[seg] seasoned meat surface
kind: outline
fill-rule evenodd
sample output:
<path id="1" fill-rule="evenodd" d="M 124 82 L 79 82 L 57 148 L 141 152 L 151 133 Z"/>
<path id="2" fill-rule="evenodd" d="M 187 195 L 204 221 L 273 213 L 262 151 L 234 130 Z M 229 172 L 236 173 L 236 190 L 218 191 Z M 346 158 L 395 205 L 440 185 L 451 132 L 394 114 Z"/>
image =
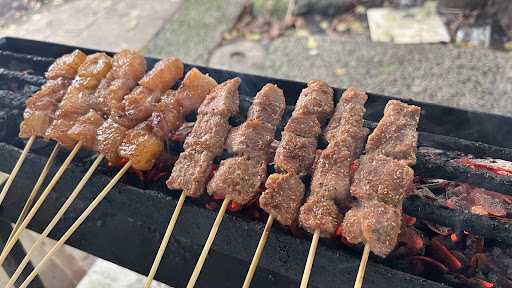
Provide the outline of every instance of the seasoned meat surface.
<path id="1" fill-rule="evenodd" d="M 75 78 L 77 71 L 79 67 L 86 59 L 87 55 L 78 49 L 69 54 L 66 54 L 60 57 L 50 66 L 48 70 L 45 74 L 46 79 L 53 80 L 62 78 L 64 79 L 71 80 Z"/>
<path id="2" fill-rule="evenodd" d="M 196 68 L 192 68 L 185 76 L 185 77 L 177 91 L 177 98 L 182 105 L 183 113 L 186 115 L 197 109 L 201 104 L 204 100 L 207 95 L 217 86 L 217 82 L 212 78 L 207 75 L 202 73 Z"/>
<path id="3" fill-rule="evenodd" d="M 239 97 L 238 88 L 241 82 L 240 78 L 237 77 L 226 81 L 216 86 L 205 99 L 201 105 L 198 110 L 198 114 L 202 115 L 207 114 L 215 114 L 227 118 L 238 115 L 239 113 Z"/>
<path id="4" fill-rule="evenodd" d="M 181 153 L 173 168 L 171 176 L 166 182 L 169 189 L 181 190 L 189 196 L 192 197 L 199 197 L 204 193 L 206 182 L 210 173 L 213 160 L 216 156 L 209 152 L 203 151 L 186 151 Z"/>
<path id="5" fill-rule="evenodd" d="M 266 179 L 266 166 L 265 162 L 248 158 L 241 156 L 243 157 L 233 157 L 222 161 L 218 169 L 209 183 L 208 182 L 207 190 L 210 195 L 221 196 L 228 196 L 239 204 L 244 205 L 255 197 Z"/>
<path id="6" fill-rule="evenodd" d="M 305 186 L 297 175 L 286 173 L 288 174 L 273 174 L 268 177 L 265 186 L 266 190 L 262 194 L 259 199 L 260 206 L 268 213 L 277 219 L 282 225 L 291 225 L 297 218 L 305 191 Z"/>
<path id="7" fill-rule="evenodd" d="M 221 154 L 223 150 L 225 140 L 231 127 L 228 122 L 227 118 L 217 115 L 212 115 L 209 114 L 205 115 L 200 115 L 195 124 L 191 132 L 186 139 L 183 146 L 185 150 L 191 150 L 208 151 L 215 155 Z"/>
<path id="8" fill-rule="evenodd" d="M 168 90 L 183 76 L 184 70 L 184 66 L 181 60 L 176 58 L 165 58 L 156 63 L 154 67 L 139 81 L 139 85 L 146 88 L 156 92 L 163 93 Z"/>
<path id="9" fill-rule="evenodd" d="M 165 94 L 163 95 L 159 103 L 155 105 L 151 116 L 148 120 L 151 124 L 153 132 L 156 136 L 163 140 L 167 139 L 170 133 L 177 131 L 183 123 L 185 115 L 183 110 L 183 106 L 181 102 L 176 98 L 177 91 L 170 90 Z"/>
<path id="10" fill-rule="evenodd" d="M 307 138 L 295 135 L 295 134 L 283 132 L 281 143 L 277 149 L 274 160 L 274 164 L 277 170 L 279 171 L 297 174 L 297 175 L 306 174 L 309 172 L 314 160 L 317 146 L 317 140 L 314 138 Z"/>
<path id="11" fill-rule="evenodd" d="M 128 129 L 118 124 L 111 119 L 107 119 L 97 130 L 96 141 L 96 151 L 103 154 L 106 158 L 114 164 L 118 164 L 121 160 L 118 154 L 118 148 L 122 143 Z"/>
<path id="12" fill-rule="evenodd" d="M 313 80 L 308 82 L 308 87 L 302 91 L 300 96 L 295 105 L 295 109 L 293 113 L 301 114 L 310 115 L 312 114 L 316 116 L 320 123 L 324 123 L 330 117 L 332 113 L 334 108 L 333 95 L 333 89 L 328 86 L 325 82 L 318 80 Z"/>
<path id="13" fill-rule="evenodd" d="M 408 193 L 413 187 L 414 171 L 402 162 L 380 155 L 376 156 L 368 155 L 362 157 L 354 177 L 354 182 L 351 188 L 352 195 L 363 201 L 376 200 L 395 207 L 401 207 L 402 201 Z"/>
<path id="14" fill-rule="evenodd" d="M 122 102 L 124 96 L 128 94 L 137 84 L 137 83 L 144 75 L 146 68 L 146 63 L 144 57 L 135 51 L 126 49 L 114 55 L 112 62 L 112 69 L 100 83 L 92 100 L 92 107 L 97 111 L 108 117 L 113 106 Z"/>
<path id="15" fill-rule="evenodd" d="M 416 163 L 417 141 L 417 134 L 416 129 L 418 125 L 421 110 L 418 106 L 408 105 L 396 100 L 390 100 L 385 107 L 384 114 L 378 125 L 369 137 L 365 149 L 367 154 L 380 154 L 394 159 L 403 161 L 407 165 L 411 166 Z"/>
<path id="16" fill-rule="evenodd" d="M 299 221 L 302 228 L 311 233 L 315 233 L 315 230 L 320 230 L 320 237 L 330 237 L 334 236 L 337 227 L 340 223 L 340 215 L 335 204 L 332 200 L 322 197 L 310 196 L 305 204 L 300 208 Z"/>
<path id="17" fill-rule="evenodd" d="M 342 228 L 344 237 L 351 243 L 358 243 L 363 242 L 369 245 L 372 252 L 382 257 L 387 256 L 393 250 L 397 243 L 401 224 L 401 210 L 378 201 L 364 202 L 363 206 L 357 207 L 352 209 L 346 213 Z"/>
<path id="18" fill-rule="evenodd" d="M 273 84 L 266 84 L 257 94 L 254 99 L 254 101 L 250 107 L 247 115 L 247 119 L 254 119 L 259 120 L 268 124 L 273 127 L 277 126 L 284 112 L 286 105 L 284 95 L 282 90 Z"/>
<path id="19" fill-rule="evenodd" d="M 321 128 L 316 115 L 310 114 L 294 114 L 288 121 L 284 129 L 284 131 L 288 133 L 292 133 L 299 136 L 309 138 L 314 138 L 318 137 L 321 133 Z"/>
<path id="20" fill-rule="evenodd" d="M 68 132 L 69 136 L 76 141 L 82 141 L 84 146 L 90 149 L 94 149 L 96 145 L 96 137 L 97 129 L 103 124 L 104 120 L 99 113 L 91 109 L 88 113 L 78 118 L 74 125 Z"/>
<path id="21" fill-rule="evenodd" d="M 141 123 L 132 129 L 128 130 L 118 150 L 119 155 L 123 158 L 131 160 L 133 168 L 144 171 L 151 169 L 158 155 L 163 151 L 164 145 L 161 139 L 155 136 L 151 131 L 149 123 Z"/>
<path id="22" fill-rule="evenodd" d="M 229 152 L 236 155 L 241 155 L 255 159 L 266 160 L 269 147 L 274 139 L 274 127 L 257 119 L 248 120 L 238 127 L 232 129 L 226 141 L 226 145 Z"/>
<path id="23" fill-rule="evenodd" d="M 66 119 L 58 119 L 53 121 L 47 130 L 44 138 L 52 139 L 56 141 L 61 145 L 69 149 L 73 148 L 76 142 L 67 132 L 75 125 L 75 121 Z"/>

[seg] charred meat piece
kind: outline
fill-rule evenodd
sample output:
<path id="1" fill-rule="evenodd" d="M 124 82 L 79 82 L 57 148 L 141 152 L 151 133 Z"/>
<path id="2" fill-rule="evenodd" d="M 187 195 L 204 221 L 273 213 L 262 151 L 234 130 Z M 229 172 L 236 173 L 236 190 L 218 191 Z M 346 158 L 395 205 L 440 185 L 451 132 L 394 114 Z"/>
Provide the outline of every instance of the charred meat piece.
<path id="1" fill-rule="evenodd" d="M 178 160 L 174 165 L 171 176 L 166 182 L 169 189 L 181 190 L 189 196 L 192 197 L 199 197 L 204 193 L 206 182 L 210 173 L 213 160 L 216 156 L 209 152 L 203 151 L 186 151 L 181 153 Z"/>
<path id="2" fill-rule="evenodd" d="M 384 114 L 378 125 L 369 137 L 365 149 L 367 154 L 380 154 L 394 159 L 403 161 L 407 165 L 412 166 L 416 163 L 417 141 L 418 136 L 416 130 L 418 124 L 421 111 L 419 107 L 405 104 L 396 100 L 390 100 L 385 107 Z"/>
<path id="3" fill-rule="evenodd" d="M 128 129 L 118 124 L 111 119 L 107 119 L 97 130 L 96 139 L 96 148 L 95 150 L 104 155 L 106 159 L 112 162 L 112 164 L 119 164 L 120 160 L 120 156 L 118 154 L 118 148 L 122 143 Z"/>
<path id="4" fill-rule="evenodd" d="M 330 143 L 326 149 L 322 151 L 313 174 L 313 178 L 311 184 L 311 195 L 315 195 L 319 198 L 323 198 L 333 200 L 341 206 L 348 207 L 350 206 L 351 199 L 350 190 L 350 167 L 353 160 L 349 151 L 340 144 L 333 142 L 335 143 Z"/>
<path id="5" fill-rule="evenodd" d="M 155 66 L 139 81 L 139 85 L 148 89 L 158 92 L 163 93 L 168 90 L 183 76 L 184 70 L 184 66 L 181 60 L 176 58 L 167 58 L 161 60 L 155 64 Z"/>
<path id="6" fill-rule="evenodd" d="M 226 141 L 226 145 L 229 152 L 236 155 L 242 155 L 254 159 L 258 159 L 262 161 L 267 159 L 267 153 L 270 145 L 274 139 L 274 128 L 268 124 L 257 119 L 248 120 L 238 127 L 232 129 Z"/>
<path id="7" fill-rule="evenodd" d="M 247 119 L 256 119 L 264 122 L 272 126 L 272 127 L 276 127 L 280 120 L 286 106 L 283 91 L 274 84 L 266 84 L 257 94 L 254 99 L 254 101 L 249 109 L 247 116 Z"/>
<path id="8" fill-rule="evenodd" d="M 94 149 L 96 145 L 96 133 L 98 128 L 103 124 L 104 120 L 99 113 L 91 109 L 88 113 L 80 117 L 74 125 L 68 132 L 69 136 L 76 141 L 82 141 L 83 145 L 88 148 Z"/>
<path id="9" fill-rule="evenodd" d="M 265 162 L 257 160 L 253 160 L 242 156 L 243 157 L 235 157 L 224 160 L 220 163 L 219 169 L 215 173 L 209 184 L 208 182 L 207 190 L 210 195 L 221 196 L 228 196 L 239 204 L 244 205 L 256 196 L 265 180 L 267 175 Z"/>
<path id="10" fill-rule="evenodd" d="M 228 118 L 217 115 L 212 115 L 209 114 L 205 115 L 199 115 L 199 116 L 191 132 L 186 139 L 183 146 L 185 150 L 192 150 L 207 151 L 215 155 L 218 155 L 222 153 L 225 141 L 231 127 L 228 122 Z"/>
<path id="11" fill-rule="evenodd" d="M 311 114 L 309 115 L 298 114 L 294 114 L 288 121 L 284 129 L 284 131 L 288 133 L 292 133 L 299 136 L 309 138 L 314 138 L 318 137 L 321 133 L 321 129 L 320 124 L 318 121 L 317 116 Z"/>
<path id="12" fill-rule="evenodd" d="M 413 187 L 414 170 L 402 162 L 380 155 L 376 156 L 366 155 L 361 158 L 359 165 L 354 177 L 354 182 L 351 187 L 351 194 L 362 201 L 376 200 L 395 207 L 401 207 L 402 201 L 408 193 Z"/>
<path id="13" fill-rule="evenodd" d="M 104 53 L 94 53 L 96 54 L 89 55 L 83 63 L 78 69 L 78 73 L 59 106 L 59 108 L 56 114 L 57 118 L 62 119 L 64 118 L 76 120 L 80 116 L 86 114 L 89 110 L 93 101 L 94 94 L 101 80 L 105 77 L 112 67 L 112 59 Z"/>
<path id="14" fill-rule="evenodd" d="M 121 103 L 123 97 L 129 93 L 137 84 L 137 83 L 143 76 L 146 69 L 146 63 L 144 57 L 135 51 L 126 49 L 114 55 L 112 62 L 112 69 L 101 82 L 92 99 L 92 108 L 106 116 L 109 115 L 114 103 Z"/>
<path id="15" fill-rule="evenodd" d="M 180 86 L 177 90 L 177 99 L 181 102 L 184 115 L 187 115 L 198 108 L 204 100 L 207 95 L 217 86 L 217 82 L 212 78 L 207 75 L 202 73 L 196 68 L 192 68 L 185 76 Z"/>
<path id="16" fill-rule="evenodd" d="M 64 55 L 60 57 L 50 66 L 48 70 L 45 74 L 46 79 L 53 80 L 61 78 L 71 80 L 75 78 L 77 71 L 79 67 L 86 59 L 87 55 L 79 50 L 74 50 L 72 53 Z"/>
<path id="17" fill-rule="evenodd" d="M 334 201 L 323 197 L 310 196 L 305 204 L 300 208 L 299 221 L 301 226 L 308 232 L 313 233 L 319 229 L 321 237 L 330 237 L 334 236 L 337 227 L 340 223 L 341 218 Z"/>
<path id="18" fill-rule="evenodd" d="M 240 78 L 236 77 L 236 78 L 231 79 L 224 82 L 215 87 L 206 97 L 204 101 L 201 105 L 198 110 L 198 114 L 201 115 L 209 114 L 210 115 L 218 115 L 227 118 L 239 115 L 239 99 L 238 88 L 241 82 Z"/>
<path id="19" fill-rule="evenodd" d="M 295 135 L 294 133 L 283 133 L 281 142 L 276 152 L 274 160 L 274 164 L 277 170 L 279 171 L 297 174 L 297 175 L 306 174 L 310 171 L 315 158 L 317 144 L 317 140 L 314 138 L 307 138 Z"/>
<path id="20" fill-rule="evenodd" d="M 325 82 L 318 80 L 313 80 L 308 82 L 308 87 L 302 90 L 301 94 L 295 106 L 294 114 L 315 115 L 320 123 L 324 123 L 331 115 L 333 111 L 334 107 L 333 98 L 333 89 L 328 86 Z"/>
<path id="21" fill-rule="evenodd" d="M 128 159 L 132 162 L 132 167 L 139 170 L 145 171 L 151 169 L 158 155 L 163 151 L 164 145 L 161 139 L 155 136 L 151 131 L 151 124 L 144 122 L 132 129 L 128 130 L 118 150 L 119 156 L 123 158 Z"/>
<path id="22" fill-rule="evenodd" d="M 378 201 L 364 202 L 362 206 L 353 208 L 346 213 L 343 223 L 343 234 L 349 242 L 356 244 L 362 242 L 368 244 L 373 252 L 381 257 L 385 257 L 393 250 L 397 243 L 401 224 L 401 210 Z"/>
<path id="23" fill-rule="evenodd" d="M 300 178 L 296 175 L 287 173 L 289 174 L 273 174 L 269 176 L 265 184 L 266 189 L 262 194 L 259 199 L 260 206 L 268 213 L 277 219 L 282 225 L 291 225 L 297 218 L 305 191 L 305 187 Z"/>
<path id="24" fill-rule="evenodd" d="M 138 124 L 148 119 L 152 114 L 154 105 L 160 101 L 162 94 L 172 86 L 183 75 L 183 64 L 179 59 L 171 58 L 160 60 L 153 69 L 146 74 L 143 79 L 139 81 L 140 86 L 137 86 L 131 93 L 124 97 L 122 103 L 113 103 L 110 117 L 116 122 L 126 128 L 133 128 Z"/>
<path id="25" fill-rule="evenodd" d="M 343 128 L 347 126 L 354 127 L 363 127 L 363 116 L 365 112 L 364 105 L 368 98 L 368 97 L 365 93 L 354 88 L 350 87 L 343 94 L 329 123 L 325 129 L 324 133 L 326 140 L 330 143 L 341 137 L 344 137 Z"/>

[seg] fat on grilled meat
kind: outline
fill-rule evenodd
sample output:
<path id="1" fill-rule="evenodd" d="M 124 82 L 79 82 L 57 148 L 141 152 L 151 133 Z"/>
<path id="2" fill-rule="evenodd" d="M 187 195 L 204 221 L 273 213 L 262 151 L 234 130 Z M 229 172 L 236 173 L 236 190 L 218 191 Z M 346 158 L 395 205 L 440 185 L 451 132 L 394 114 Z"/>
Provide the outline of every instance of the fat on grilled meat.
<path id="1" fill-rule="evenodd" d="M 76 141 L 82 141 L 83 145 L 84 146 L 90 149 L 94 149 L 96 146 L 96 133 L 98 128 L 103 124 L 104 120 L 100 114 L 92 109 L 88 113 L 78 118 L 76 123 L 68 131 L 69 136 Z"/>
<path id="2" fill-rule="evenodd" d="M 363 116 L 365 112 L 364 105 L 369 97 L 363 92 L 350 86 L 348 89 L 344 91 L 339 103 L 336 105 L 336 109 L 327 126 L 324 130 L 324 135 L 327 142 L 332 142 L 336 139 L 344 136 L 343 130 L 345 126 L 356 127 L 363 127 Z"/>
<path id="3" fill-rule="evenodd" d="M 368 139 L 365 150 L 367 155 L 374 154 L 384 155 L 391 158 L 402 161 L 407 165 L 412 166 L 416 163 L 417 141 L 418 136 L 416 131 L 418 124 L 421 111 L 419 107 L 406 104 L 396 100 L 390 100 L 387 104 L 384 110 L 384 115 Z"/>
<path id="4" fill-rule="evenodd" d="M 175 93 L 167 92 L 162 98 L 160 102 L 155 105 L 152 113 L 149 119 L 139 124 L 128 131 L 122 143 L 119 147 L 118 152 L 121 157 L 128 159 L 132 161 L 132 167 L 141 170 L 149 170 L 153 165 L 157 157 L 163 151 L 165 138 L 166 140 L 168 135 L 177 131 L 184 121 L 185 114 L 182 102 L 186 102 L 186 109 L 188 110 L 197 108 L 208 92 L 214 88 L 216 82 L 208 76 L 203 74 L 196 69 L 192 69 L 185 77 L 183 81 L 186 85 L 181 85 Z M 230 127 L 225 119 L 225 132 L 218 131 L 223 137 L 219 144 L 221 152 L 224 139 Z M 215 135 L 207 141 L 215 139 Z M 204 128 L 212 128 L 216 129 L 217 126 Z"/>
<path id="5" fill-rule="evenodd" d="M 264 182 L 267 176 L 267 171 L 266 163 L 263 161 L 243 156 L 237 156 L 221 161 L 219 168 L 215 172 L 213 177 L 207 186 L 207 190 L 208 194 L 223 197 L 229 196 L 233 200 L 242 205 L 244 205 L 255 197 L 256 194 L 260 191 L 259 189 Z"/>
<path id="6" fill-rule="evenodd" d="M 338 226 L 341 222 L 341 216 L 335 203 L 333 200 L 318 195 L 310 195 L 308 198 L 306 203 L 300 207 L 299 220 L 301 227 L 308 232 L 313 233 L 319 229 L 321 237 L 330 237 L 334 235 Z"/>
<path id="7" fill-rule="evenodd" d="M 118 148 L 122 143 L 128 129 L 117 123 L 113 119 L 109 118 L 100 125 L 97 130 L 96 137 L 96 143 L 95 150 L 104 155 L 113 165 L 117 165 L 121 162 L 121 158 L 118 153 Z"/>
<path id="8" fill-rule="evenodd" d="M 158 61 L 153 68 L 139 81 L 139 85 L 127 95 L 124 98 L 120 103 L 113 103 L 110 117 L 119 124 L 126 128 L 133 128 L 138 124 L 146 120 L 152 115 L 153 111 L 154 105 L 160 101 L 162 94 L 177 82 L 183 75 L 183 64 L 179 59 L 173 58 L 168 58 Z"/>
<path id="9" fill-rule="evenodd" d="M 220 154 L 214 154 L 209 151 L 214 149 L 207 149 L 206 145 L 195 146 L 194 148 L 190 142 L 185 148 L 185 152 L 181 153 L 172 170 L 171 175 L 167 182 L 167 186 L 171 189 L 177 190 L 181 190 L 189 196 L 194 197 L 199 197 L 204 193 L 207 180 L 213 163 L 213 159 Z M 226 81 L 216 86 L 207 96 L 199 108 L 199 118 L 204 118 L 205 120 L 221 117 L 225 124 L 230 117 L 239 113 L 239 98 L 238 89 L 241 80 L 237 77 Z M 195 128 L 197 122 L 194 127 L 197 133 L 193 136 L 195 140 L 202 138 L 210 132 L 203 129 Z M 219 143 L 209 143 L 210 147 L 223 147 L 227 133 L 222 140 L 220 137 L 214 139 Z M 186 140 L 193 135 L 189 135 Z M 205 132 L 200 135 L 199 132 Z"/>
<path id="10" fill-rule="evenodd" d="M 38 136 L 43 137 L 54 119 L 55 113 L 59 104 L 63 98 L 76 75 L 78 71 L 78 67 L 85 61 L 86 55 L 79 50 L 75 50 L 74 52 L 64 55 L 56 60 L 49 68 L 45 75 L 47 82 L 31 97 L 26 101 L 26 108 L 24 112 L 24 120 L 21 122 L 19 136 L 22 138 L 28 138 L 32 136 Z"/>
<path id="11" fill-rule="evenodd" d="M 284 96 L 283 92 L 275 85 L 267 84 L 256 95 L 253 103 L 249 109 L 250 111 L 248 118 L 243 124 L 233 129 L 228 138 L 225 145 L 234 156 L 221 162 L 219 168 L 213 176 L 207 187 L 207 192 L 211 195 L 225 196 L 230 198 L 243 206 L 257 195 L 267 176 L 266 170 L 268 154 L 272 143 L 274 139 L 275 128 L 283 114 L 285 105 Z M 264 109 L 265 101 L 270 105 L 268 109 Z"/>
<path id="12" fill-rule="evenodd" d="M 397 243 L 401 225 L 401 209 L 378 201 L 365 201 L 359 206 L 354 207 L 346 213 L 343 221 L 342 228 L 344 237 L 351 243 L 357 244 L 363 242 L 369 245 L 372 251 L 379 256 L 385 257 L 393 250 Z"/>
<path id="13" fill-rule="evenodd" d="M 125 95 L 126 95 L 136 86 L 138 81 L 142 78 L 146 70 L 146 63 L 144 57 L 140 54 L 133 50 L 125 49 L 114 55 L 112 61 L 112 69 L 100 83 L 94 97 L 92 99 L 92 108 L 106 117 L 109 116 L 113 105 L 116 104 L 121 103 Z"/>
<path id="14" fill-rule="evenodd" d="M 367 155 L 362 157 L 359 162 L 359 166 L 354 177 L 354 182 L 351 187 L 351 194 L 356 197 L 361 201 L 366 201 L 375 200 L 396 207 L 400 207 L 403 200 L 406 196 L 413 188 L 414 170 L 402 162 L 382 155 Z"/>
<path id="15" fill-rule="evenodd" d="M 265 190 L 260 197 L 259 200 L 260 207 L 272 216 L 283 225 L 290 225 L 294 223 L 298 217 L 299 209 L 302 203 L 305 191 L 305 186 L 300 177 L 295 174 L 290 173 L 280 174 L 275 173 L 268 177 L 265 184 Z"/>
<path id="16" fill-rule="evenodd" d="M 331 117 L 334 108 L 333 95 L 333 89 L 324 82 L 320 80 L 312 80 L 308 82 L 308 83 L 306 88 L 302 91 L 300 96 L 295 105 L 295 109 L 293 112 L 294 114 L 315 115 L 320 123 L 324 123 L 328 119 Z"/>
<path id="17" fill-rule="evenodd" d="M 85 61 L 79 66 L 77 74 L 59 105 L 59 107 L 55 114 L 56 119 L 50 126 L 46 132 L 45 138 L 54 139 L 62 145 L 69 148 L 73 147 L 77 141 L 72 138 L 67 132 L 72 128 L 79 117 L 89 112 L 91 104 L 91 99 L 94 95 L 96 89 L 101 81 L 111 69 L 111 58 L 104 53 L 96 53 L 86 57 Z"/>
<path id="18" fill-rule="evenodd" d="M 286 107 L 284 95 L 282 90 L 273 84 L 266 84 L 256 95 L 253 102 L 248 110 L 247 119 L 259 120 L 263 122 L 268 124 L 275 128 L 280 121 Z"/>

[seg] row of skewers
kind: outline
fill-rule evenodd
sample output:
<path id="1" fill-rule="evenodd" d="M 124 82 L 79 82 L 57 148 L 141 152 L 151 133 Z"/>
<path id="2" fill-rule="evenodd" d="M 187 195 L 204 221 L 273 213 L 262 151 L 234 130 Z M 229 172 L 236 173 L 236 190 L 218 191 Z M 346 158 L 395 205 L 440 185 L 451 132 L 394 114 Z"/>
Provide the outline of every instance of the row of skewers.
<path id="1" fill-rule="evenodd" d="M 150 287 L 186 197 L 199 197 L 206 193 L 224 199 L 187 286 L 194 287 L 230 200 L 244 206 L 260 194 L 259 205 L 270 215 L 243 285 L 248 288 L 275 219 L 283 225 L 300 224 L 313 238 L 300 287 L 307 287 L 319 237 L 332 237 L 340 227 L 347 240 L 353 243 L 364 243 L 365 247 L 356 286 L 360 287 L 369 251 L 384 257 L 396 246 L 401 223 L 401 201 L 412 190 L 417 139 L 416 129 L 420 114 L 420 108 L 392 100 L 386 105 L 383 118 L 371 134 L 363 125 L 364 106 L 368 95 L 353 88 L 346 90 L 335 108 L 332 89 L 322 81 L 310 81 L 298 98 L 295 108 L 282 133 L 282 138 L 274 155 L 270 152 L 275 133 L 286 106 L 283 91 L 275 85 L 267 84 L 256 95 L 243 124 L 231 128 L 230 118 L 239 116 L 239 77 L 217 84 L 214 79 L 194 68 L 187 73 L 176 90 L 169 90 L 183 77 L 184 65 L 178 58 L 161 59 L 147 74 L 144 57 L 131 50 L 124 50 L 111 57 L 103 53 L 87 55 L 78 50 L 58 58 L 45 75 L 47 83 L 27 101 L 23 121 L 20 126 L 20 137 L 29 139 L 0 195 L 1 203 L 36 137 L 55 140 L 56 144 L 0 256 L 1 265 L 20 236 L 79 150 L 83 147 L 97 152 L 96 159 L 55 216 L 29 251 L 5 287 L 12 287 L 37 248 L 66 212 L 103 159 L 122 168 L 51 249 L 19 287 L 27 287 L 46 263 L 67 240 L 130 168 L 145 171 L 150 169 L 164 149 L 164 142 L 182 126 L 187 115 L 197 110 L 197 120 L 183 143 L 184 150 L 174 165 L 166 186 L 181 193 L 144 286 Z M 36 196 L 60 147 L 72 150 L 35 203 Z M 307 188 L 302 180 L 305 175 L 313 176 L 309 195 L 303 204 Z M 214 162 L 226 149 L 229 157 L 221 161 L 216 171 L 212 171 Z M 329 143 L 325 150 L 317 150 L 319 136 Z M 269 176 L 267 167 L 273 164 L 275 172 Z"/>

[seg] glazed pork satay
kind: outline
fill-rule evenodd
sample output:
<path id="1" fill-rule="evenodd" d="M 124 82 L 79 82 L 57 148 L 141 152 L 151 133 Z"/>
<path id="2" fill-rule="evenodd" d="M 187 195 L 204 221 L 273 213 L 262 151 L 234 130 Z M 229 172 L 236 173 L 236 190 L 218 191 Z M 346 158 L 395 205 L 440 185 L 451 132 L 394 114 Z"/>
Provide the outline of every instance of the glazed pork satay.
<path id="1" fill-rule="evenodd" d="M 127 95 L 124 98 L 121 103 L 111 102 L 112 105 L 110 117 L 97 129 L 95 150 L 104 155 L 107 160 L 116 165 L 121 162 L 121 158 L 118 153 L 118 148 L 122 143 L 128 130 L 149 118 L 153 112 L 154 104 L 158 102 L 164 92 L 176 82 L 182 76 L 184 67 L 182 62 L 178 59 L 174 58 L 168 58 L 160 61 L 139 81 L 139 85 Z M 165 82 L 160 84 L 156 84 L 159 81 Z"/>
<path id="2" fill-rule="evenodd" d="M 256 96 L 254 101 L 249 110 L 249 118 L 232 133 L 230 141 L 231 149 L 233 153 L 233 157 L 222 161 L 218 169 L 207 186 L 207 190 L 210 195 L 228 197 L 240 204 L 244 205 L 256 196 L 261 186 L 264 182 L 267 176 L 267 163 L 266 161 L 270 146 L 273 140 L 276 126 L 283 114 L 285 107 L 285 101 L 283 91 L 276 86 L 271 84 L 266 84 Z M 270 108 L 267 110 L 263 108 L 267 105 L 267 100 Z"/>
<path id="3" fill-rule="evenodd" d="M 176 132 L 182 125 L 186 115 L 184 111 L 192 111 L 197 108 L 211 90 L 216 86 L 216 82 L 208 76 L 203 74 L 196 69 L 193 69 L 187 73 L 180 87 L 175 91 L 168 91 L 156 105 L 151 117 L 127 132 L 125 137 L 119 148 L 119 155 L 124 158 L 131 160 L 134 168 L 141 170 L 148 170 L 153 166 L 154 162 L 163 150 L 164 146 L 164 141 L 168 138 L 169 134 Z M 226 129 L 230 129 L 226 121 Z"/>
<path id="4" fill-rule="evenodd" d="M 56 119 L 49 128 L 46 133 L 46 137 L 55 140 L 65 147 L 72 148 L 77 142 L 66 133 L 72 128 L 79 117 L 88 113 L 90 109 L 90 102 L 96 89 L 101 81 L 111 69 L 111 58 L 103 53 L 90 54 L 79 68 L 78 73 L 60 104 L 56 114 Z"/>
<path id="5" fill-rule="evenodd" d="M 30 98 L 26 101 L 26 108 L 24 112 L 24 119 L 20 125 L 20 131 L 19 136 L 22 138 L 28 138 L 32 136 L 36 136 L 43 137 L 54 119 L 55 113 L 61 101 L 76 75 L 79 67 L 85 60 L 87 56 L 78 49 L 73 52 L 65 55 L 57 59 L 49 68 L 45 75 L 47 82 Z"/>
<path id="6" fill-rule="evenodd" d="M 241 80 L 238 78 L 234 78 L 218 85 L 208 94 L 198 110 L 198 119 L 191 133 L 186 139 L 187 143 L 185 152 L 181 153 L 173 168 L 171 175 L 167 182 L 167 186 L 171 189 L 180 190 L 189 197 L 198 197 L 202 195 L 205 190 L 205 185 L 213 163 L 213 159 L 218 155 L 211 152 L 219 151 L 218 147 L 222 147 L 228 134 L 228 129 L 221 129 L 205 130 L 206 122 L 215 123 L 211 125 L 223 126 L 227 123 L 229 118 L 239 114 L 239 98 L 238 89 Z M 208 137 L 216 140 L 214 141 L 202 141 Z"/>

